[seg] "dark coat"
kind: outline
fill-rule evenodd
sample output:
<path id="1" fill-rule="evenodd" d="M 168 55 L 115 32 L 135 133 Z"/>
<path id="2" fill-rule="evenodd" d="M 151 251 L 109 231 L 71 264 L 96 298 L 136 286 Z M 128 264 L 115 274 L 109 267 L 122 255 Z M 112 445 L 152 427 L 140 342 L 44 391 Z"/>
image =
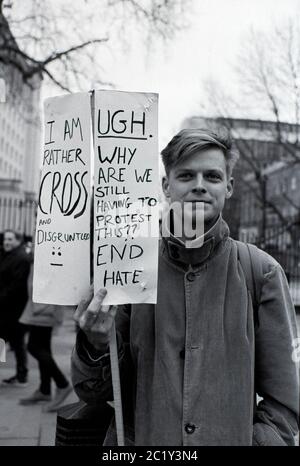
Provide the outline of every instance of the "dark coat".
<path id="1" fill-rule="evenodd" d="M 250 295 L 234 242 L 228 235 L 228 228 L 222 223 L 220 231 L 215 230 L 201 248 L 190 251 L 164 239 L 160 252 L 157 304 L 137 304 L 119 307 L 116 318 L 119 352 L 120 376 L 123 389 L 125 435 L 130 439 L 130 429 L 126 433 L 127 405 L 134 415 L 135 445 L 233 446 L 238 445 L 294 445 L 299 409 L 299 386 L 297 365 L 292 356 L 296 333 L 295 313 L 284 272 L 278 263 L 263 251 L 258 251 L 262 263 L 261 292 L 256 325 Z M 81 400 L 93 404 L 112 399 L 109 357 L 105 354 L 94 355 L 79 331 L 72 362 L 72 377 L 75 390 Z M 112 445 L 114 441 L 111 428 L 107 434 L 106 445 Z M 133 395 L 134 407 L 128 406 L 128 393 Z M 195 257 L 198 263 L 192 268 L 189 261 Z M 256 401 L 256 393 L 262 398 Z"/>
<path id="2" fill-rule="evenodd" d="M 9 252 L 2 254 L 0 260 L 0 329 L 5 326 L 17 321 L 25 307 L 28 298 L 27 281 L 29 275 L 31 258 L 25 251 L 22 245 Z"/>
<path id="3" fill-rule="evenodd" d="M 41 304 L 32 302 L 33 282 L 33 264 L 32 264 L 28 280 L 28 286 L 27 284 L 28 294 L 28 300 L 19 322 L 25 325 L 44 327 L 55 327 L 62 324 L 63 320 L 63 316 L 64 306 L 61 306 L 49 304 Z"/>

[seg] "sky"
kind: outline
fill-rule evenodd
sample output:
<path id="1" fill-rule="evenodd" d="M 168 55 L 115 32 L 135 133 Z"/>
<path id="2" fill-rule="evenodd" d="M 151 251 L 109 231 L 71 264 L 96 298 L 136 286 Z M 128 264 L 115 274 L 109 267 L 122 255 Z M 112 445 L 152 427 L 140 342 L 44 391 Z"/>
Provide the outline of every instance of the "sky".
<path id="1" fill-rule="evenodd" d="M 201 113 L 204 99 L 202 81 L 209 76 L 217 80 L 231 93 L 235 94 L 233 67 L 245 33 L 252 27 L 268 31 L 274 23 L 279 23 L 286 18 L 299 13 L 300 0 L 194 0 L 194 7 L 189 28 L 181 32 L 169 43 L 165 45 L 154 46 L 150 52 L 136 39 L 131 46 L 129 52 L 114 52 L 108 59 L 106 67 L 106 76 L 115 83 L 116 88 L 121 90 L 158 92 L 160 99 L 159 113 L 160 145 L 164 146 L 172 136 L 179 129 L 182 122 L 186 117 Z"/>
<path id="2" fill-rule="evenodd" d="M 178 32 L 172 40 L 165 44 L 153 40 L 149 51 L 138 34 L 133 31 L 128 31 L 129 40 L 126 47 L 118 46 L 116 42 L 110 41 L 109 51 L 101 56 L 106 80 L 114 83 L 115 89 L 121 90 L 159 93 L 159 144 L 161 150 L 180 128 L 184 119 L 193 115 L 203 115 L 203 104 L 205 100 L 203 81 L 208 78 L 219 81 L 223 88 L 234 96 L 237 92 L 237 84 L 234 69 L 237 54 L 241 49 L 245 35 L 252 27 L 267 31 L 271 29 L 274 23 L 279 24 L 287 18 L 300 14 L 300 0 L 192 0 L 193 10 L 188 12 L 189 26 L 185 30 Z M 47 87 L 44 91 L 44 97 L 54 94 Z M 87 91 L 94 87 L 93 82 L 87 84 Z"/>

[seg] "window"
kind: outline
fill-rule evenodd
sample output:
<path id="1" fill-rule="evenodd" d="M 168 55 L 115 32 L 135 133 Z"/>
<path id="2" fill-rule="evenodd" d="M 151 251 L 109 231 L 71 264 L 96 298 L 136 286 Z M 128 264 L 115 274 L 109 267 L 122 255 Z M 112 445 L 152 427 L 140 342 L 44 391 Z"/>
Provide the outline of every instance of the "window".
<path id="1" fill-rule="evenodd" d="M 293 191 L 297 189 L 297 179 L 294 175 L 294 177 L 292 177 L 291 182 L 291 190 Z"/>

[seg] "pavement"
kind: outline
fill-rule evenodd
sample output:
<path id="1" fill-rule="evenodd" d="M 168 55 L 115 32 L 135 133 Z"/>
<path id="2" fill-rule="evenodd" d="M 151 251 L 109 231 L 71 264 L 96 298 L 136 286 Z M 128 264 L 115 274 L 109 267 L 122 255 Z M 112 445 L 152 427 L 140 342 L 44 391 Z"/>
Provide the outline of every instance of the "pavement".
<path id="1" fill-rule="evenodd" d="M 29 354 L 29 385 L 25 388 L 0 387 L 0 446 L 55 446 L 56 413 L 49 413 L 43 412 L 43 405 L 22 406 L 17 403 L 19 399 L 30 394 L 38 387 L 39 383 L 38 367 L 36 362 Z M 75 327 L 71 311 L 66 311 L 64 323 L 53 336 L 52 346 L 56 361 L 65 374 L 70 378 L 70 356 L 75 340 Z M 10 350 L 7 354 L 7 359 L 6 363 L 0 363 L 0 379 L 14 375 L 14 361 L 13 354 Z M 65 405 L 79 400 L 73 391 L 65 401 Z M 300 337 L 300 313 L 297 313 L 298 333 Z"/>
<path id="2" fill-rule="evenodd" d="M 22 406 L 18 404 L 18 400 L 29 395 L 39 387 L 39 373 L 36 360 L 29 355 L 29 383 L 27 387 L 6 387 L 0 386 L 0 446 L 55 446 L 56 413 L 47 413 L 43 411 L 44 404 L 39 404 L 27 406 Z M 54 332 L 52 343 L 52 349 L 56 362 L 67 377 L 70 378 L 70 356 L 75 340 L 75 325 L 72 319 L 72 311 L 68 310 L 65 313 L 64 324 Z M 15 374 L 15 365 L 13 353 L 11 351 L 7 351 L 5 363 L 0 363 L 0 380 L 11 376 Z M 65 401 L 64 404 L 72 403 L 78 400 L 76 395 L 73 391 Z M 55 387 L 53 384 L 52 389 L 54 395 Z"/>

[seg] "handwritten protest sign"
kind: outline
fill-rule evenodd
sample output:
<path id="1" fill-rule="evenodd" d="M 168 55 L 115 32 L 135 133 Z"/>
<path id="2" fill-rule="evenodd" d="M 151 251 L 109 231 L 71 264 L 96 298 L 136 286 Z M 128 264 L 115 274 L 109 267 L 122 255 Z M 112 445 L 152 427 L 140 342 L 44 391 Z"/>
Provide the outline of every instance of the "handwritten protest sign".
<path id="1" fill-rule="evenodd" d="M 90 170 L 91 144 L 91 119 L 90 98 L 89 94 L 82 93 L 47 99 L 44 106 L 45 126 L 45 136 L 39 197 L 35 241 L 33 297 L 34 302 L 70 305 L 77 304 L 90 284 Z"/>
<path id="2" fill-rule="evenodd" d="M 94 198 L 94 289 L 105 287 L 108 291 L 104 304 L 142 303 L 156 303 L 157 290 L 158 242 L 158 185 L 159 181 L 158 170 L 158 148 L 157 127 L 158 95 L 147 93 L 132 93 L 116 91 L 95 91 L 94 130 L 95 147 Z"/>

